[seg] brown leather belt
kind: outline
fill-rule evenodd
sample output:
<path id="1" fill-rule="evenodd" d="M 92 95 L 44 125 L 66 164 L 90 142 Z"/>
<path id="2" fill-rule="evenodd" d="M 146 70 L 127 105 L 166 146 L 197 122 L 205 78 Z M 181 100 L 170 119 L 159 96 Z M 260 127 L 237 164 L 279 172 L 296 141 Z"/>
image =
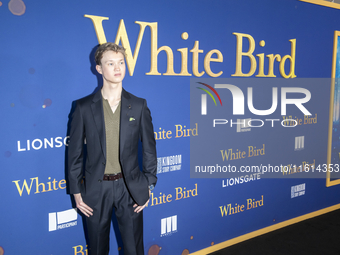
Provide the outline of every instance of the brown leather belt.
<path id="1" fill-rule="evenodd" d="M 104 174 L 103 180 L 106 181 L 112 181 L 117 180 L 123 177 L 122 173 L 121 172 L 117 174 Z"/>

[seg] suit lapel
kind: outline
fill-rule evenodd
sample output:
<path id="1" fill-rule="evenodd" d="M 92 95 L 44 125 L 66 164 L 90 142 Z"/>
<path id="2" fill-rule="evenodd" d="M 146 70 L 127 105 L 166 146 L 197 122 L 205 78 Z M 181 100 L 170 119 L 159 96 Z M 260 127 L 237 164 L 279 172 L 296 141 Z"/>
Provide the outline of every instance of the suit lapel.
<path id="1" fill-rule="evenodd" d="M 103 105 L 101 91 L 100 89 L 94 94 L 91 106 L 93 117 L 96 125 L 100 140 L 102 152 L 106 160 L 106 143 L 105 130 L 105 126 L 103 109 Z"/>
<path id="2" fill-rule="evenodd" d="M 129 121 L 130 112 L 132 108 L 131 98 L 129 94 L 123 89 L 122 92 L 121 101 L 121 105 L 120 124 L 120 160 L 122 165 L 123 163 L 122 156 L 124 149 L 125 144 L 128 138 L 128 132 L 127 134 Z"/>

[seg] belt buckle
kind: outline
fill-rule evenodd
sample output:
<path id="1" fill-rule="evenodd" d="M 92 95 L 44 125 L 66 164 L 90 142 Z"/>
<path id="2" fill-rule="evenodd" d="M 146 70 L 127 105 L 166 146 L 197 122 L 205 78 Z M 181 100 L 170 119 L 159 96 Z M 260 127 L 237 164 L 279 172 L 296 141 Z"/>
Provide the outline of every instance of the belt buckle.
<path id="1" fill-rule="evenodd" d="M 108 174 L 104 174 L 104 176 L 103 180 L 109 181 L 113 180 L 110 178 L 113 177 Z"/>
<path id="2" fill-rule="evenodd" d="M 115 175 L 114 176 L 114 181 L 118 181 L 120 178 L 119 174 L 121 174 L 119 173 Z"/>
<path id="3" fill-rule="evenodd" d="M 117 180 L 121 178 L 120 173 L 116 174 L 105 174 L 103 179 L 105 180 L 112 181 L 119 181 Z"/>

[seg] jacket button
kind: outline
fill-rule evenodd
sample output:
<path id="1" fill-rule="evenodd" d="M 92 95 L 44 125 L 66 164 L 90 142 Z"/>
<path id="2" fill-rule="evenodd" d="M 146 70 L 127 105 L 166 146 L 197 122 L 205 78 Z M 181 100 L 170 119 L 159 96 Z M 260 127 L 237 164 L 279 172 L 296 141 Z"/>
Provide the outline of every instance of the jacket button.
<path id="1" fill-rule="evenodd" d="M 105 162 L 102 162 L 103 165 L 105 165 Z"/>
<path id="2" fill-rule="evenodd" d="M 101 178 L 100 180 L 99 178 L 98 182 L 102 182 Z"/>

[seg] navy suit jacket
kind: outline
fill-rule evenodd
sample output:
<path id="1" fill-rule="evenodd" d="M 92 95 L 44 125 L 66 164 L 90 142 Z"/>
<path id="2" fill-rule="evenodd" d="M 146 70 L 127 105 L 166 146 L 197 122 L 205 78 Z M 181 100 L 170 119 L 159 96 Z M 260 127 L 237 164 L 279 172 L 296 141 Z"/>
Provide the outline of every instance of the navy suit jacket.
<path id="1" fill-rule="evenodd" d="M 91 207 L 94 207 L 99 197 L 105 169 L 106 159 L 106 147 L 105 128 L 102 97 L 100 89 L 95 93 L 76 101 L 76 106 L 71 118 L 70 135 L 68 150 L 68 177 L 70 193 L 72 194 L 81 193 L 84 202 Z M 138 205 L 144 205 L 149 198 L 149 185 L 155 185 L 157 181 L 156 173 L 157 169 L 156 145 L 150 111 L 147 106 L 145 99 L 139 98 L 127 92 L 123 88 L 121 98 L 120 131 L 120 144 L 119 148 L 121 167 L 125 182 L 131 196 Z M 138 162 L 138 143 L 140 139 L 142 141 L 143 159 L 143 171 L 141 171 Z M 87 150 L 86 157 L 85 170 L 83 173 L 84 151 L 84 143 L 86 143 Z"/>

